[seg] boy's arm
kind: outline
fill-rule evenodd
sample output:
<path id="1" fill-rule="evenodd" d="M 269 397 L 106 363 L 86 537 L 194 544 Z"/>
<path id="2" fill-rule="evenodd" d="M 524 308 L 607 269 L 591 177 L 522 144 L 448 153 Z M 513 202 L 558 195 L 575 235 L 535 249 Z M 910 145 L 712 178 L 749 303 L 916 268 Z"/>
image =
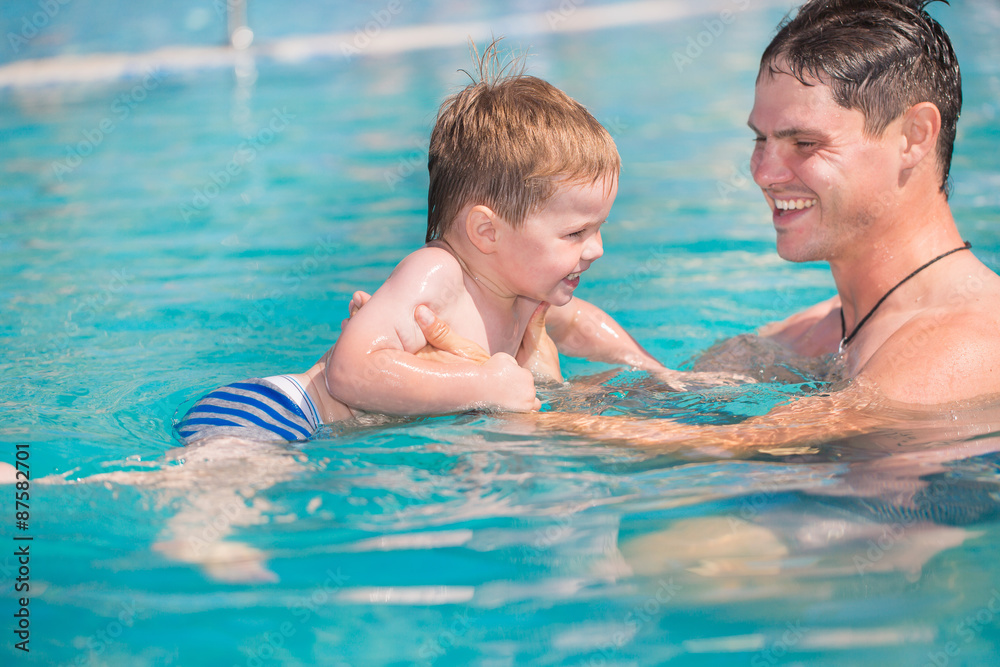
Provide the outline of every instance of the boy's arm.
<path id="1" fill-rule="evenodd" d="M 347 322 L 327 362 L 326 379 L 329 393 L 335 398 L 358 409 L 389 414 L 442 414 L 474 408 L 493 407 L 507 410 L 528 411 L 537 406 L 531 373 L 519 367 L 513 357 L 505 354 L 494 355 L 482 364 L 463 361 L 448 364 L 418 358 L 414 353 L 424 347 L 427 341 L 413 317 L 418 306 L 423 304 L 445 311 L 456 295 L 463 292 L 461 269 L 450 254 L 440 249 L 424 248 L 405 258 L 370 301 Z"/>
<path id="2" fill-rule="evenodd" d="M 644 349 L 609 315 L 599 308 L 574 296 L 568 304 L 558 307 L 554 306 L 549 309 L 546 320 L 546 328 L 560 352 L 569 356 L 582 357 L 595 361 L 627 365 L 642 370 L 661 372 L 669 370 L 654 358 Z"/>
<path id="3" fill-rule="evenodd" d="M 678 391 L 688 390 L 695 386 L 707 386 L 741 384 L 755 381 L 750 376 L 728 373 L 678 371 L 667 368 L 654 358 L 643 348 L 609 315 L 592 304 L 575 297 L 563 307 L 552 307 L 549 311 L 548 330 L 554 340 L 559 351 L 570 356 L 581 356 L 591 360 L 614 364 L 622 364 L 653 373 L 670 387 Z"/>

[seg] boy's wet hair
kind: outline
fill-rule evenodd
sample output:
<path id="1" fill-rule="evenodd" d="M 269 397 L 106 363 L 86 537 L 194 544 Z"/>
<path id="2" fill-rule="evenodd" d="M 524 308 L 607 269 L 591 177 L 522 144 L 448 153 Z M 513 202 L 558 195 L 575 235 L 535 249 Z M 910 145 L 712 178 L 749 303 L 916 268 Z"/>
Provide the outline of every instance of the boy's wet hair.
<path id="1" fill-rule="evenodd" d="M 942 119 L 937 151 L 942 170 L 941 190 L 946 193 L 957 123 L 962 107 L 961 75 L 954 49 L 945 31 L 924 9 L 932 0 L 810 0 L 799 8 L 794 18 L 786 18 L 779 27 L 779 31 L 763 54 L 758 77 L 784 72 L 792 75 L 807 86 L 819 81 L 830 86 L 835 100 L 843 108 L 861 110 L 865 117 L 865 132 L 872 136 L 879 136 L 892 121 L 920 102 L 932 102 L 939 109 Z"/>
<path id="2" fill-rule="evenodd" d="M 607 177 L 609 189 L 620 172 L 620 158 L 610 134 L 583 106 L 547 82 L 523 73 L 523 64 L 513 60 L 502 66 L 497 47 L 499 40 L 494 40 L 477 60 L 478 71 L 473 83 L 443 103 L 431 136 L 428 163 L 429 176 L 427 241 L 440 238 L 464 206 L 471 204 L 488 206 L 512 226 L 518 226 L 554 194 L 557 177 L 575 183 L 592 183 Z"/>

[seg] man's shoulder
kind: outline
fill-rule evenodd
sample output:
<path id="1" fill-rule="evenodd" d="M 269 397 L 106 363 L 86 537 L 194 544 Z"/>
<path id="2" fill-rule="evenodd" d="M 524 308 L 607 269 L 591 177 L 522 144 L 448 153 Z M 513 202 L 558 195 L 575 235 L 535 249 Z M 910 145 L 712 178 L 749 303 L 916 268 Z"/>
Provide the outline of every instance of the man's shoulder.
<path id="1" fill-rule="evenodd" d="M 927 309 L 900 326 L 873 355 L 862 372 L 878 384 L 889 398 L 911 403 L 947 403 L 1000 392 L 1000 337 L 996 334 L 1000 326 L 1000 298 L 983 293 L 965 303 L 958 302 Z"/>
<path id="2" fill-rule="evenodd" d="M 994 350 L 1000 353 L 1000 338 L 997 333 L 1000 328 L 1000 276 L 977 261 L 972 270 L 964 271 L 954 279 L 946 290 L 944 298 L 939 298 L 936 306 L 928 308 L 901 328 L 906 335 L 936 339 L 942 344 L 974 346 L 984 352 Z"/>

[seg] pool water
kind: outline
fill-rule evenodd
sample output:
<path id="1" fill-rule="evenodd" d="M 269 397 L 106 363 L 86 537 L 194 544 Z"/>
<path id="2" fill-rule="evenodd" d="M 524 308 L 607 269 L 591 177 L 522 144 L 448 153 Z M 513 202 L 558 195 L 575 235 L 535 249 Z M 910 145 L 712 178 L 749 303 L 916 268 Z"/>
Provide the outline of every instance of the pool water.
<path id="1" fill-rule="evenodd" d="M 30 537 L 30 654 L 16 649 L 17 634 L 4 632 L 3 664 L 144 665 L 654 665 L 986 665 L 1000 655 L 1000 462 L 995 405 L 931 421 L 901 414 L 898 428 L 797 451 L 738 459 L 699 452 L 658 453 L 598 439 L 537 431 L 522 422 L 481 414 L 403 420 L 374 419 L 329 426 L 305 444 L 180 450 L 171 426 L 190 403 L 220 383 L 307 369 L 336 339 L 353 289 L 373 290 L 425 236 L 426 142 L 440 100 L 466 82 L 467 46 L 449 46 L 306 59 L 242 58 L 235 66 L 162 68 L 119 78 L 0 88 L 0 405 L 4 463 L 31 465 L 28 529 L 16 529 L 13 489 L 3 503 L 2 614 L 16 630 L 19 537 Z M 769 215 L 747 174 L 751 135 L 746 126 L 758 56 L 789 4 L 721 2 L 671 20 L 636 21 L 579 31 L 527 30 L 521 13 L 588 16 L 580 3 L 412 7 L 406 2 L 379 38 L 392 39 L 392 29 L 471 22 L 481 43 L 500 24 L 511 47 L 530 50 L 529 71 L 548 79 L 587 105 L 615 136 L 624 164 L 617 203 L 604 230 L 606 255 L 585 275 L 578 294 L 606 309 L 658 358 L 674 368 L 721 364 L 707 349 L 833 294 L 826 266 L 785 264 L 775 255 Z M 827 368 L 778 357 L 750 337 L 734 362 L 762 380 L 751 385 L 673 392 L 641 373 L 565 358 L 570 385 L 541 391 L 547 408 L 731 424 L 828 385 Z M 953 212 L 978 257 L 1000 269 L 1000 107 L 1000 12 L 984 0 L 934 10 L 956 43 L 966 87 L 954 168 Z M 219 18 L 191 3 L 149 5 L 158 22 L 118 7 L 129 30 L 117 36 L 104 25 L 118 2 L 97 9 L 80 0 L 31 40 L 29 57 L 206 43 Z M 251 2 L 259 43 L 323 29 L 351 34 L 378 12 Z M 35 3 L 5 3 L 3 19 L 17 33 Z M 621 12 L 647 11 L 651 3 L 622 3 Z M 732 4 L 731 23 L 708 24 Z"/>

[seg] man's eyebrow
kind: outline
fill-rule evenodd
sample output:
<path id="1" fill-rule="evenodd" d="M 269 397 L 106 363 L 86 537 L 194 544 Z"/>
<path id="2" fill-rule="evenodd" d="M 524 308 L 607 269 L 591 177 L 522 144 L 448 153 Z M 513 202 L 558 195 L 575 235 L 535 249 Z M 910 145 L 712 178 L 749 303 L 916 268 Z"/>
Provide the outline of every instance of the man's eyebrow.
<path id="1" fill-rule="evenodd" d="M 803 135 L 815 134 L 815 133 L 805 128 L 793 127 L 777 130 L 773 135 L 775 139 L 781 139 Z M 748 126 L 753 132 L 759 136 L 765 136 L 764 133 L 757 129 L 752 123 L 748 121 Z"/>

